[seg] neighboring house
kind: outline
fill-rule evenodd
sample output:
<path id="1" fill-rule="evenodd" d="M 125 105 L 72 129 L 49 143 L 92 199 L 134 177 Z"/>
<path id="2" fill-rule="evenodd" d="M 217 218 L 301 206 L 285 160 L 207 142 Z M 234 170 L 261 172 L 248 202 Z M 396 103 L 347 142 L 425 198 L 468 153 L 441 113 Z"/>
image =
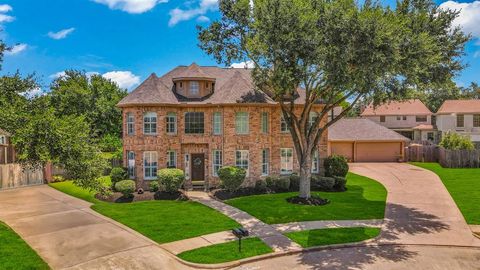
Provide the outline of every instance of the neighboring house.
<path id="1" fill-rule="evenodd" d="M 15 161 L 15 152 L 10 140 L 10 134 L 4 130 L 0 129 L 0 164 L 7 164 L 14 163 Z"/>
<path id="2" fill-rule="evenodd" d="M 468 137 L 480 148 L 480 100 L 446 100 L 441 106 L 436 114 L 437 120 L 437 126 L 438 130 L 441 135 L 447 132 L 455 132 Z"/>
<path id="3" fill-rule="evenodd" d="M 372 105 L 367 106 L 360 116 L 371 120 L 383 126 L 395 131 L 404 136 L 414 141 L 430 141 L 436 143 L 438 139 L 435 126 L 435 120 L 431 111 L 418 99 L 414 99 L 402 102 L 396 101 L 392 101 L 375 107 Z"/>
<path id="4" fill-rule="evenodd" d="M 328 155 L 334 154 L 343 156 L 352 162 L 390 162 L 403 161 L 405 153 L 404 151 L 406 144 L 410 140 L 396 132 L 391 130 L 368 119 L 360 118 L 343 118 L 331 126 L 328 130 Z"/>
<path id="5" fill-rule="evenodd" d="M 219 168 L 226 165 L 238 166 L 247 169 L 247 178 L 250 182 L 268 175 L 289 174 L 298 170 L 296 156 L 290 134 L 285 123 L 282 119 L 279 105 L 263 92 L 254 89 L 250 69 L 240 69 L 199 66 L 193 63 L 189 66 L 179 66 L 159 78 L 154 73 L 117 105 L 123 110 L 123 140 L 125 165 L 128 169 L 129 177 L 136 180 L 138 187 L 148 187 L 149 181 L 156 179 L 157 169 L 175 167 L 184 170 L 187 180 L 186 184 L 188 189 L 192 185 L 203 185 L 207 188 L 219 184 L 217 173 Z M 325 157 L 327 150 L 326 133 L 321 140 L 313 161 L 313 172 L 319 172 L 321 163 L 318 157 Z M 299 90 L 294 102 L 299 110 L 304 102 L 305 95 L 303 90 Z M 323 107 L 319 103 L 312 109 L 318 113 Z M 316 115 L 312 112 L 311 119 Z"/>

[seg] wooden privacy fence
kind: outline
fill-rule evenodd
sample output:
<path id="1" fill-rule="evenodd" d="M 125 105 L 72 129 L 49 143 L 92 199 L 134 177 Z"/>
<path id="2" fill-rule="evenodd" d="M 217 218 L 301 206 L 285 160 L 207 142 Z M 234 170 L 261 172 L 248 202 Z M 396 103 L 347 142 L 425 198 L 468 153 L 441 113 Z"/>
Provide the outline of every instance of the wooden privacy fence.
<path id="1" fill-rule="evenodd" d="M 43 184 L 44 182 L 44 174 L 42 169 L 38 169 L 34 170 L 30 169 L 23 169 L 20 164 L 12 163 L 14 164 L 4 164 L 0 165 L 0 189 L 14 188 L 23 186 Z"/>
<path id="2" fill-rule="evenodd" d="M 439 148 L 439 162 L 442 167 L 453 168 L 480 168 L 480 150 L 447 150 L 443 148 Z"/>
<path id="3" fill-rule="evenodd" d="M 438 162 L 438 155 L 439 147 L 435 145 L 418 145 L 414 144 L 409 146 L 405 149 L 405 153 L 406 161 L 419 162 Z"/>

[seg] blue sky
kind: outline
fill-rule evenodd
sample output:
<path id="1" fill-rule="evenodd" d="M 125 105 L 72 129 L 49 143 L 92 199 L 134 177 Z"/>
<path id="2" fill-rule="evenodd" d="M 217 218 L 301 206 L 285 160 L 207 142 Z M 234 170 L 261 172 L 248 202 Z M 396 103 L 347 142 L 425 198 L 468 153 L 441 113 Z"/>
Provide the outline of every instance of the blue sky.
<path id="1" fill-rule="evenodd" d="M 40 80 L 43 89 L 47 89 L 49 84 L 56 74 L 66 69 L 77 69 L 99 73 L 118 82 L 122 86 L 132 89 L 153 72 L 160 75 L 178 65 L 187 65 L 193 62 L 204 65 L 215 65 L 214 60 L 199 49 L 197 45 L 195 25 L 207 25 L 209 20 L 214 20 L 219 17 L 217 0 L 191 0 L 187 1 L 171 0 L 46 0 L 40 1 L 24 0 L 0 0 L 0 24 L 3 29 L 0 37 L 15 49 L 5 56 L 1 74 L 12 73 L 18 70 L 23 74 L 36 73 Z M 463 3 L 451 1 L 444 3 L 438 2 L 447 8 L 462 9 L 462 16 L 456 22 L 468 32 L 472 32 L 474 38 L 467 46 L 464 62 L 469 65 L 456 79 L 459 85 L 467 85 L 472 81 L 480 82 L 480 6 L 480 1 Z"/>

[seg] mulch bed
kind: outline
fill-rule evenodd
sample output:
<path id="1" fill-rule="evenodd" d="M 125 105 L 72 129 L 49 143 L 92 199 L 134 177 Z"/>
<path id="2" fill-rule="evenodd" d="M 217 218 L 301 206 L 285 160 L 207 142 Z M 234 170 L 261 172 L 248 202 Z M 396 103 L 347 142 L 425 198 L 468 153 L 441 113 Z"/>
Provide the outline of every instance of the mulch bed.
<path id="1" fill-rule="evenodd" d="M 272 193 L 270 192 L 264 191 L 260 191 L 256 189 L 252 188 L 241 188 L 236 191 L 232 192 L 231 192 L 224 189 L 215 189 L 210 192 L 213 197 L 220 200 L 226 200 L 234 198 L 239 197 L 254 195 L 258 195 Z"/>
<path id="2" fill-rule="evenodd" d="M 303 205 L 320 206 L 328 204 L 330 202 L 328 199 L 324 199 L 317 196 L 311 196 L 311 197 L 307 199 L 298 197 L 299 196 L 295 196 L 286 199 L 288 203 Z"/>
<path id="3" fill-rule="evenodd" d="M 110 196 L 106 198 L 103 197 L 98 194 L 95 197 L 100 200 L 108 202 L 123 203 L 137 202 L 141 201 L 160 200 L 176 200 L 183 201 L 189 199 L 183 191 L 179 191 L 174 193 L 160 192 L 155 192 L 145 191 L 141 194 L 136 193 L 138 192 L 133 193 L 133 197 L 128 198 L 124 197 L 122 193 L 118 192 L 115 192 Z"/>

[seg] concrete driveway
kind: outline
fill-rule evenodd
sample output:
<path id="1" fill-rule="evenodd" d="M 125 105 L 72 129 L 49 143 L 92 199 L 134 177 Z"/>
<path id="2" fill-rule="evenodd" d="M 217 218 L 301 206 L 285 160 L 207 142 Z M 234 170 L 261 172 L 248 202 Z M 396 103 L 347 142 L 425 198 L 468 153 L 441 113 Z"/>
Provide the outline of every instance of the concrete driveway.
<path id="1" fill-rule="evenodd" d="M 54 269 L 189 269 L 181 264 L 168 253 L 151 240 L 128 228 L 91 210 L 90 203 L 74 198 L 44 185 L 4 191 L 0 191 L 0 219 L 10 226 Z"/>

